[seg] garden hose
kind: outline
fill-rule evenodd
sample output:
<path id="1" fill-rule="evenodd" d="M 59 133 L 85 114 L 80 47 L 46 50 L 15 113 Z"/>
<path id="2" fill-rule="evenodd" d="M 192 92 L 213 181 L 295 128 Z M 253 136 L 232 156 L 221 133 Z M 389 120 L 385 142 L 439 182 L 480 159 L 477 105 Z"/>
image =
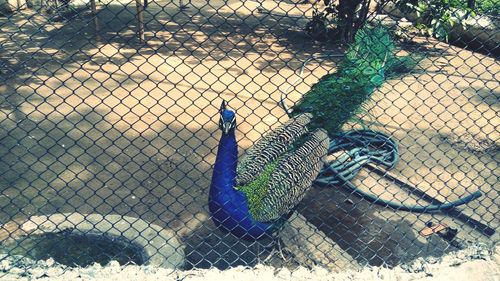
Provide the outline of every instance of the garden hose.
<path id="1" fill-rule="evenodd" d="M 425 206 L 404 204 L 384 199 L 374 194 L 365 192 L 354 185 L 351 181 L 364 166 L 370 163 L 374 163 L 383 166 L 388 169 L 394 167 L 398 159 L 398 150 L 396 142 L 386 135 L 382 133 L 369 130 L 357 130 L 339 134 L 333 137 L 330 143 L 328 154 L 334 154 L 342 151 L 346 151 L 334 161 L 324 167 L 315 181 L 317 185 L 340 186 L 345 187 L 368 201 L 385 207 L 389 207 L 397 210 L 423 213 L 437 211 L 445 211 L 467 203 L 481 196 L 481 192 L 476 191 L 455 201 L 439 204 L 432 204 Z"/>

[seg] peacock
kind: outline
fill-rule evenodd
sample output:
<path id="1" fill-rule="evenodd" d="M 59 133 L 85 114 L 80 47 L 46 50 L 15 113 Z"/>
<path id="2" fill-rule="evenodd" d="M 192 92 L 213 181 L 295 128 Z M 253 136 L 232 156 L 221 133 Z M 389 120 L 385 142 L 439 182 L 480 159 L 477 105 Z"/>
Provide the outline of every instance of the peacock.
<path id="1" fill-rule="evenodd" d="M 320 80 L 291 112 L 284 106 L 291 119 L 259 140 L 253 147 L 249 149 L 239 163 L 235 135 L 236 120 L 235 113 L 227 108 L 223 101 L 220 110 L 221 117 L 219 126 L 222 132 L 213 173 L 209 197 L 209 207 L 213 220 L 218 227 L 243 238 L 256 239 L 266 235 L 270 235 L 280 227 L 303 198 L 306 192 L 326 166 L 323 160 L 332 151 L 329 137 L 334 136 L 348 119 L 352 117 L 377 86 L 382 84 L 384 77 L 384 70 L 396 60 L 393 55 L 394 45 L 385 29 L 379 28 L 369 28 L 360 31 L 356 38 L 356 42 L 350 47 L 338 74 L 327 76 Z"/>
<path id="2" fill-rule="evenodd" d="M 221 105 L 219 127 L 222 131 L 212 178 L 209 196 L 209 209 L 216 226 L 241 238 L 252 240 L 267 236 L 271 237 L 285 222 L 313 184 L 332 186 L 345 186 L 354 193 L 373 203 L 398 210 L 421 212 L 448 210 L 481 196 L 480 191 L 455 201 L 436 205 L 420 206 L 407 205 L 383 199 L 359 189 L 350 182 L 363 166 L 371 162 L 389 169 L 396 164 L 398 157 L 397 144 L 391 137 L 379 132 L 364 130 L 341 132 L 343 125 L 356 115 L 377 87 L 381 86 L 386 78 L 409 71 L 414 63 L 412 58 L 395 56 L 395 46 L 387 30 L 381 27 L 366 27 L 357 33 L 354 44 L 350 46 L 337 72 L 325 76 L 290 110 L 286 107 L 283 96 L 281 102 L 290 119 L 278 128 L 261 138 L 253 147 L 248 150 L 243 158 L 238 163 L 238 147 L 235 136 L 236 120 L 235 112 L 227 108 L 227 104 L 223 101 Z M 346 153 L 329 164 L 325 162 L 326 156 L 342 151 Z"/>
<path id="3" fill-rule="evenodd" d="M 219 111 L 221 116 L 219 126 L 222 132 L 213 173 L 209 197 L 209 207 L 213 220 L 218 227 L 243 238 L 254 239 L 271 234 L 279 228 L 291 212 L 299 203 L 324 167 L 324 160 L 330 148 L 329 136 L 333 136 L 347 120 L 355 114 L 357 110 L 370 95 L 374 88 L 382 83 L 387 62 L 394 62 L 393 50 L 394 46 L 387 32 L 383 28 L 361 30 L 355 43 L 348 51 L 340 72 L 336 75 L 326 77 L 318 82 L 291 113 L 284 106 L 290 118 L 287 122 L 259 140 L 253 147 L 249 149 L 239 163 L 235 134 L 236 120 L 235 113 L 227 108 L 224 101 Z"/>
<path id="4" fill-rule="evenodd" d="M 235 136 L 236 120 L 235 112 L 227 108 L 227 103 L 223 101 L 220 108 L 220 118 L 219 127 L 222 131 L 213 173 L 209 195 L 209 209 L 216 226 L 241 238 L 249 240 L 259 239 L 265 237 L 272 237 L 274 232 L 283 224 L 301 200 L 316 178 L 322 167 L 328 150 L 329 140 L 326 133 L 323 129 L 309 130 L 308 125 L 313 117 L 309 114 L 300 114 L 290 119 L 282 125 L 260 139 L 245 155 L 238 164 L 238 147 Z"/>

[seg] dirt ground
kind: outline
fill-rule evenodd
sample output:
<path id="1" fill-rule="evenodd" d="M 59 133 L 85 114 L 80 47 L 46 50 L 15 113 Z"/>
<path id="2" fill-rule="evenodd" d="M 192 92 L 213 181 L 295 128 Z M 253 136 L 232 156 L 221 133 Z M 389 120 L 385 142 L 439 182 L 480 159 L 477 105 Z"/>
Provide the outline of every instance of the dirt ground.
<path id="1" fill-rule="evenodd" d="M 222 98 L 227 100 L 238 116 L 238 140 L 242 153 L 264 133 L 287 118 L 278 103 L 281 92 L 294 80 L 301 63 L 313 55 L 342 52 L 338 46 L 311 41 L 302 31 L 306 21 L 299 11 L 308 7 L 285 2 L 263 1 L 264 7 L 274 13 L 257 13 L 255 1 L 192 1 L 188 9 L 181 11 L 169 1 L 156 1 L 148 6 L 145 15 L 147 43 L 140 43 L 136 35 L 135 6 L 113 3 L 99 8 L 100 31 L 98 40 L 88 12 L 70 21 L 52 22 L 31 10 L 25 10 L 8 17 L 0 17 L 0 176 L 0 223 L 33 215 L 66 212 L 117 214 L 136 217 L 176 230 L 186 244 L 189 267 L 225 267 L 258 262 L 262 254 L 261 244 L 241 241 L 216 230 L 209 219 L 206 200 L 219 136 L 217 110 Z M 460 210 L 498 231 L 500 199 L 498 195 L 499 155 L 499 62 L 493 58 L 420 38 L 406 45 L 407 51 L 424 53 L 426 57 L 413 73 L 388 81 L 374 96 L 366 118 L 371 128 L 389 133 L 399 141 L 401 160 L 392 172 L 442 200 L 452 200 L 479 189 L 484 195 Z M 374 206 L 340 189 L 313 188 L 299 208 L 302 213 L 362 264 L 392 265 L 426 255 L 440 254 L 453 248 L 439 238 L 425 239 L 417 235 L 427 221 L 444 222 L 459 229 L 458 237 L 463 240 L 498 241 L 498 233 L 488 239 L 464 223 L 450 216 L 397 212 Z M 354 182 L 384 197 L 411 202 L 416 200 L 405 191 L 371 173 L 363 171 Z M 304 79 L 287 97 L 295 102 L 322 76 L 335 68 L 335 60 L 310 63 Z"/>

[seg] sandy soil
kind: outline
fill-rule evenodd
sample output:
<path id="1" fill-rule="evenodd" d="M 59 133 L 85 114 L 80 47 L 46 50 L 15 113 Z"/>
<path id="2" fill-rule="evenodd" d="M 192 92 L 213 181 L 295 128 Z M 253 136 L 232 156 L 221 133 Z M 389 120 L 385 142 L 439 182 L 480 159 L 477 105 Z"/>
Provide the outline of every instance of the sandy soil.
<path id="1" fill-rule="evenodd" d="M 277 104 L 281 91 L 296 77 L 295 72 L 310 55 L 341 51 L 336 46 L 313 42 L 304 35 L 302 28 L 306 22 L 299 10 L 308 6 L 264 1 L 264 8 L 273 9 L 274 14 L 256 13 L 257 2 L 221 1 L 194 1 L 188 10 L 181 11 L 171 2 L 158 1 L 150 4 L 145 15 L 147 44 L 140 43 L 135 34 L 134 6 L 114 3 L 99 8 L 100 27 L 98 41 L 88 12 L 69 22 L 52 22 L 28 9 L 7 18 L 0 16 L 0 64 L 1 68 L 0 95 L 0 223 L 33 215 L 60 212 L 115 214 L 137 217 L 176 230 L 187 245 L 189 267 L 225 267 L 255 263 L 268 252 L 260 244 L 240 241 L 215 229 L 205 208 L 208 188 L 217 145 L 217 109 L 223 97 L 238 114 L 238 137 L 241 153 L 264 133 L 287 118 Z M 373 128 L 390 133 L 400 142 L 401 161 L 393 171 L 433 196 L 450 200 L 480 188 L 484 196 L 460 210 L 498 230 L 500 200 L 498 196 L 499 152 L 499 60 L 475 53 L 420 39 L 407 46 L 407 51 L 424 52 L 427 57 L 413 73 L 387 82 L 370 103 L 369 115 L 365 117 Z M 371 205 L 339 189 L 314 188 L 300 207 L 302 213 L 362 264 L 392 265 L 421 256 L 441 254 L 453 248 L 439 238 L 425 239 L 417 235 L 427 221 L 444 222 L 459 229 L 459 239 L 498 241 L 498 234 L 489 240 L 457 219 L 440 215 L 425 215 L 391 211 Z M 416 199 L 393 184 L 367 172 L 362 172 L 354 183 L 387 197 L 411 202 Z M 334 60 L 311 64 L 305 78 L 289 95 L 290 101 L 297 101 L 317 79 L 335 67 Z"/>

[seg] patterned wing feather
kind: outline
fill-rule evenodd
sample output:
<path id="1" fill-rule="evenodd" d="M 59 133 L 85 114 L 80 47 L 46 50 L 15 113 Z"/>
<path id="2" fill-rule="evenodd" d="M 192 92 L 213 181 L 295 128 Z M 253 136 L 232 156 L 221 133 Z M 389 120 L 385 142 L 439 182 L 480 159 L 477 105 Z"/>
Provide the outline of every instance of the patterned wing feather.
<path id="1" fill-rule="evenodd" d="M 239 163 L 237 169 L 237 186 L 244 185 L 255 180 L 264 170 L 266 166 L 273 161 L 277 160 L 281 156 L 290 148 L 291 144 L 308 132 L 307 126 L 311 120 L 312 116 L 311 114 L 303 114 L 293 117 L 282 125 L 260 139 L 256 144 L 246 151 L 246 152 Z"/>
<path id="2" fill-rule="evenodd" d="M 309 139 L 304 144 L 294 151 L 286 154 L 278 164 L 272 175 L 268 185 L 267 192 L 262 201 L 261 208 L 252 211 L 252 215 L 256 221 L 265 222 L 275 220 L 292 210 L 301 201 L 321 170 L 328 152 L 329 139 L 325 130 L 319 129 L 313 133 Z"/>

